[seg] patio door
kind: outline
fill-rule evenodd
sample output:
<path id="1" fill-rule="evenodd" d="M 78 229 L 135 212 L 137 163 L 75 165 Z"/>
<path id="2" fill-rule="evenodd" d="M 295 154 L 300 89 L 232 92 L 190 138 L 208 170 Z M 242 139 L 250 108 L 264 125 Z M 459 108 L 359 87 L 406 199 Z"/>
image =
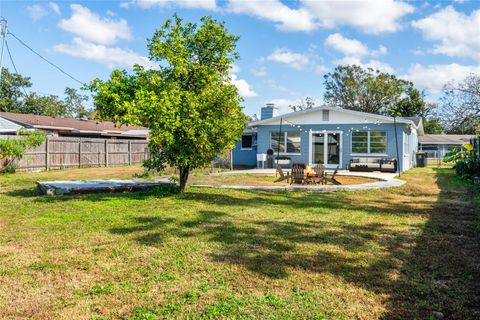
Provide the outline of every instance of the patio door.
<path id="1" fill-rule="evenodd" d="M 312 132 L 310 136 L 310 164 L 322 164 L 328 168 L 333 168 L 339 165 L 341 166 L 341 156 L 342 132 Z"/>

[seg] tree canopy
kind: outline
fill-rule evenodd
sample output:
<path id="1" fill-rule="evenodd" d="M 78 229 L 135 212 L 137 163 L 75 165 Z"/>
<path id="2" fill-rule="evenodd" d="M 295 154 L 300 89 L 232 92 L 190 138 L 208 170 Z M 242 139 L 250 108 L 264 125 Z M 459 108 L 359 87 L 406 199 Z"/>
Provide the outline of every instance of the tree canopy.
<path id="1" fill-rule="evenodd" d="M 9 72 L 8 68 L 2 68 L 2 76 L 0 80 L 0 111 L 5 112 L 28 113 L 50 116 L 60 116 L 72 118 L 86 116 L 90 118 L 94 117 L 94 113 L 84 105 L 88 100 L 88 96 L 80 93 L 76 88 L 65 87 L 65 97 L 62 101 L 57 95 L 41 95 L 30 90 L 32 83 L 29 77 L 25 77 L 19 74 Z"/>
<path id="2" fill-rule="evenodd" d="M 313 108 L 315 105 L 315 99 L 314 99 L 310 97 L 306 97 L 305 100 L 302 99 L 299 104 L 291 105 L 289 105 L 289 107 L 292 111 L 297 112 L 295 111 L 300 111 Z"/>
<path id="3" fill-rule="evenodd" d="M 155 32 L 147 44 L 151 60 L 158 64 L 158 69 L 147 70 L 139 66 L 135 66 L 133 74 L 118 70 L 113 71 L 108 81 L 94 80 L 91 84 L 96 109 L 100 117 L 124 124 L 143 125 L 149 127 L 149 139 L 150 159 L 144 163 L 148 168 L 160 170 L 167 165 L 180 168 L 180 190 L 184 189 L 191 169 L 207 165 L 212 162 L 217 155 L 227 148 L 232 148 L 246 126 L 246 117 L 242 112 L 240 104 L 242 100 L 231 80 L 229 73 L 234 61 L 239 57 L 235 50 L 238 37 L 228 32 L 224 24 L 209 17 L 203 17 L 200 24 L 184 23 L 177 15 Z"/>
<path id="4" fill-rule="evenodd" d="M 413 85 L 411 82 L 399 79 L 394 75 L 369 68 L 366 69 L 356 65 L 336 66 L 334 71 L 325 75 L 325 89 L 324 100 L 329 105 L 370 113 L 397 116 L 421 116 L 425 107 L 425 103 L 421 94 Z"/>
<path id="5" fill-rule="evenodd" d="M 447 133 L 466 134 L 474 134 L 480 124 L 480 75 L 471 74 L 459 83 L 452 82 L 448 83 L 444 86 L 444 93 L 441 99 L 441 121 L 445 128 Z"/>

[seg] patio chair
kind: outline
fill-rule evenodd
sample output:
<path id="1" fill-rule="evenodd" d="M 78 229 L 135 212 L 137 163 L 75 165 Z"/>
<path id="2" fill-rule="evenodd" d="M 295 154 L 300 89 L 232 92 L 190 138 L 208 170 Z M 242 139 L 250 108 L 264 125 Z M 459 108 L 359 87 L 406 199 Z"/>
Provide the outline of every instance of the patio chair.
<path id="1" fill-rule="evenodd" d="M 325 183 L 324 179 L 325 175 L 325 169 L 324 165 L 320 164 L 318 164 L 314 169 L 316 175 L 313 179 L 313 182 L 317 184 L 323 184 Z"/>
<path id="2" fill-rule="evenodd" d="M 324 181 L 326 185 L 329 182 L 336 185 L 340 185 L 341 183 L 337 180 L 335 178 L 338 172 L 339 168 L 339 166 L 338 165 L 331 176 L 327 175 L 324 176 Z"/>
<path id="3" fill-rule="evenodd" d="M 291 173 L 291 177 L 290 184 L 296 183 L 297 184 L 305 184 L 304 168 L 296 165 L 292 167 Z"/>
<path id="4" fill-rule="evenodd" d="M 287 184 L 288 183 L 291 177 L 290 173 L 287 170 L 286 174 L 284 173 L 282 168 L 279 166 L 277 166 L 276 170 L 279 175 L 279 179 L 278 177 L 274 182 L 274 183 L 279 182 L 286 180 Z"/>

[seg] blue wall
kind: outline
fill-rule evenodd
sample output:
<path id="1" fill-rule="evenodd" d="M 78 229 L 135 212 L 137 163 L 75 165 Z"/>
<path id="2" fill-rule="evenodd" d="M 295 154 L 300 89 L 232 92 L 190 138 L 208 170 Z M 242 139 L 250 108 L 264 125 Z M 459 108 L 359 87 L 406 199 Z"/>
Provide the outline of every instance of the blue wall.
<path id="1" fill-rule="evenodd" d="M 309 130 L 316 131 L 320 131 L 325 130 L 330 131 L 342 131 L 342 145 L 342 169 L 347 169 L 351 158 L 351 144 L 352 142 L 351 135 L 348 131 L 349 129 L 365 131 L 364 125 L 369 127 L 372 131 L 385 131 L 387 134 L 387 158 L 397 158 L 395 138 L 395 129 L 393 124 L 383 123 L 378 125 L 374 124 L 344 124 L 312 125 L 301 125 L 301 147 L 300 145 L 301 154 L 297 155 L 285 155 L 292 159 L 292 163 L 307 163 L 310 161 L 308 152 L 309 150 Z M 257 148 L 254 153 L 253 150 L 248 152 L 240 150 L 240 144 L 237 143 L 234 153 L 234 165 L 248 163 L 252 165 L 256 165 L 256 153 L 266 153 L 270 146 L 270 132 L 279 132 L 279 125 L 269 125 L 267 126 L 259 126 L 257 129 Z M 403 124 L 397 124 L 398 149 L 399 153 L 399 166 L 403 172 L 403 132 L 407 130 L 407 125 Z M 298 132 L 300 129 L 287 125 L 282 127 L 282 131 L 291 131 Z M 410 144 L 411 152 L 415 146 Z M 370 156 L 375 157 L 375 155 Z"/>
<path id="2" fill-rule="evenodd" d="M 235 147 L 232 152 L 233 160 L 233 165 L 236 166 L 255 166 L 256 168 L 257 162 L 256 164 L 257 146 L 253 146 L 251 150 L 242 150 L 241 147 L 241 141 L 237 141 L 235 144 Z"/>

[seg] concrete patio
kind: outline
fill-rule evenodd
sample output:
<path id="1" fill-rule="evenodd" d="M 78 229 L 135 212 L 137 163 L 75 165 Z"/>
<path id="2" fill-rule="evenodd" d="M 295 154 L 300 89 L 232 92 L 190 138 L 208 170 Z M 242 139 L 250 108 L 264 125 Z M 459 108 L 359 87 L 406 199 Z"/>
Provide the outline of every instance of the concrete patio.
<path id="1" fill-rule="evenodd" d="M 386 181 L 391 180 L 399 175 L 396 173 L 381 172 L 377 171 L 371 172 L 352 172 L 348 170 L 339 170 L 337 174 L 341 176 L 355 176 L 364 177 L 382 180 Z M 236 170 L 218 173 L 218 175 L 239 174 L 275 174 L 277 169 L 269 168 L 257 168 L 255 169 Z M 327 169 L 326 172 L 330 174 L 333 173 L 334 170 Z M 291 169 L 283 169 L 284 172 L 290 172 Z"/>

